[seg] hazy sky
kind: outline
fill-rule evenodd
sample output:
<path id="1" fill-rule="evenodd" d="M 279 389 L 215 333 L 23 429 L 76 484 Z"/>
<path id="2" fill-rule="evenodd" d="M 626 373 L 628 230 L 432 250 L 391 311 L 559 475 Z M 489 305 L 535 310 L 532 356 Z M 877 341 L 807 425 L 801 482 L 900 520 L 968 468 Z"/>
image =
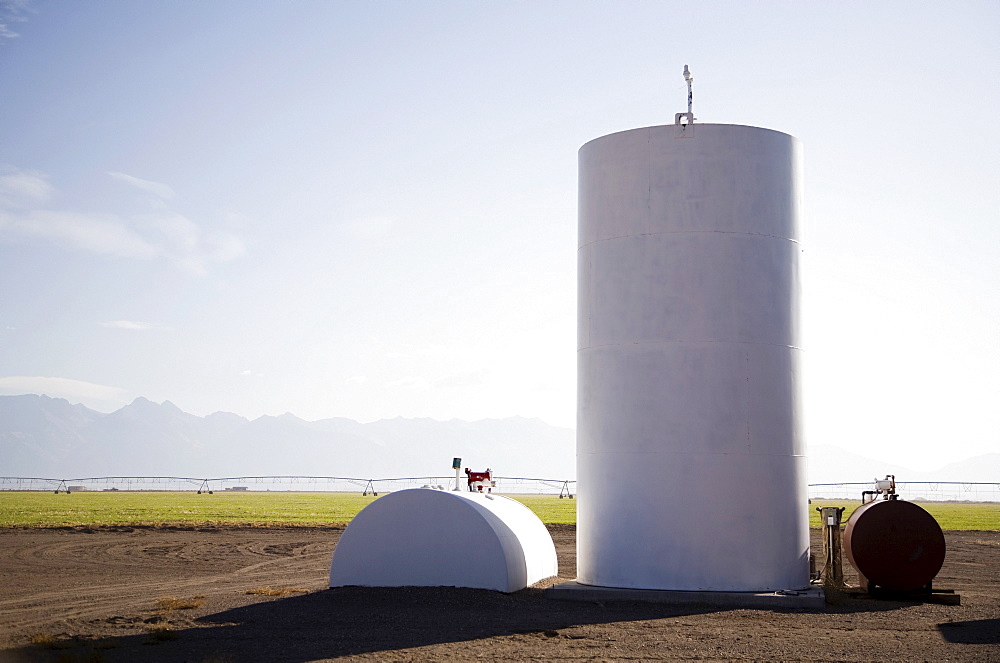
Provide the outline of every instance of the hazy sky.
<path id="1" fill-rule="evenodd" d="M 223 409 L 249 417 L 290 412 L 306 419 L 342 416 L 365 421 L 396 416 L 473 419 L 522 415 L 572 427 L 575 419 L 576 158 L 580 145 L 605 133 L 670 122 L 687 104 L 682 65 L 691 65 L 699 121 L 765 126 L 798 136 L 804 145 L 806 418 L 808 440 L 923 469 L 1000 448 L 1000 2 L 977 2 L 464 2 L 0 1 L 0 393 L 47 393 L 109 412 L 141 395 L 202 415 Z"/>

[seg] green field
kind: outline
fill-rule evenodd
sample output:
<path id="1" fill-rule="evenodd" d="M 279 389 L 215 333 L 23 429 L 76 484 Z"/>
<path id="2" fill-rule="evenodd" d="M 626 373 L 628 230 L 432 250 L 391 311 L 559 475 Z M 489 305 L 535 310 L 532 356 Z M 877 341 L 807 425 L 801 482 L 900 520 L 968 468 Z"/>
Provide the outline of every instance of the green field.
<path id="1" fill-rule="evenodd" d="M 314 492 L 217 492 L 213 494 L 189 492 L 76 492 L 69 494 L 46 492 L 6 492 L 0 492 L 0 527 L 21 526 L 39 527 L 182 524 L 241 524 L 259 526 L 298 525 L 328 525 L 348 522 L 363 508 L 377 498 L 354 493 Z M 575 500 L 543 495 L 518 495 L 514 497 L 533 510 L 545 523 L 575 523 Z"/>
<path id="2" fill-rule="evenodd" d="M 1000 531 L 1000 503 L 931 502 L 915 502 L 932 515 L 944 530 L 979 530 Z M 860 504 L 860 500 L 813 500 L 810 509 L 810 527 L 817 527 L 821 525 L 817 507 L 830 506 L 846 507 L 841 520 L 846 524 L 848 518 Z"/>
<path id="3" fill-rule="evenodd" d="M 217 492 L 211 495 L 191 492 L 76 492 L 69 494 L 5 491 L 0 493 L 0 526 L 56 527 L 63 526 L 240 524 L 253 526 L 322 525 L 345 523 L 376 498 L 355 493 L 243 492 Z M 935 517 L 943 529 L 1000 531 L 1000 503 L 983 503 L 921 502 L 921 506 Z M 510 495 L 530 507 L 545 523 L 576 523 L 576 500 L 547 495 Z M 819 527 L 819 515 L 815 509 L 820 506 L 845 506 L 844 521 L 858 505 L 859 501 L 841 501 L 815 500 L 808 507 L 811 527 Z"/>

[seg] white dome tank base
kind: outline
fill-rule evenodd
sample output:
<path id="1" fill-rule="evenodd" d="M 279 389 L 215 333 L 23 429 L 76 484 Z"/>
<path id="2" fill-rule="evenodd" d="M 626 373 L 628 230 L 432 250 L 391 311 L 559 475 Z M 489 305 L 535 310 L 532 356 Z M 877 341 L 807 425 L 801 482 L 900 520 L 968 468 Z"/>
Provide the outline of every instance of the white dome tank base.
<path id="1" fill-rule="evenodd" d="M 499 495 L 417 488 L 394 492 L 379 498 L 360 512 L 345 529 L 334 551 L 330 573 L 330 587 L 357 586 L 382 587 L 422 586 L 448 586 L 514 592 L 558 573 L 555 548 L 547 529 L 532 511 L 519 502 Z"/>

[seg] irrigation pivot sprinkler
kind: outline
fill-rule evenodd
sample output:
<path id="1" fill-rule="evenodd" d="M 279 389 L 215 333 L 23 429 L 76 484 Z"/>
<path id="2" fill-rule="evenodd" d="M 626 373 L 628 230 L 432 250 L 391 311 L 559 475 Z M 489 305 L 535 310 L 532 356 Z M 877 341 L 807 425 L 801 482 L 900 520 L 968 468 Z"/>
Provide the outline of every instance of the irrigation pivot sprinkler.
<path id="1" fill-rule="evenodd" d="M 476 472 L 465 467 L 465 473 L 468 477 L 467 481 L 468 485 L 468 491 L 484 493 L 483 488 L 488 489 L 484 492 L 492 493 L 492 488 L 496 486 L 496 482 L 492 476 L 492 471 L 489 467 L 483 472 Z"/>

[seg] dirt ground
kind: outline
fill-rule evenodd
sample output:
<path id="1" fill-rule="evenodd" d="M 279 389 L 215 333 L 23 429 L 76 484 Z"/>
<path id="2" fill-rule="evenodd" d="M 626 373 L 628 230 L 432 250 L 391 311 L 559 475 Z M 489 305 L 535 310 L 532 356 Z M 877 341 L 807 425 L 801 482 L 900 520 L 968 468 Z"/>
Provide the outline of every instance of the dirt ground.
<path id="1" fill-rule="evenodd" d="M 1000 532 L 946 532 L 948 555 L 934 586 L 955 589 L 963 600 L 959 606 L 882 601 L 842 597 L 818 611 L 728 609 L 623 602 L 591 603 L 555 601 L 542 597 L 543 584 L 514 594 L 452 588 L 326 589 L 329 561 L 340 531 L 332 528 L 257 529 L 253 528 L 84 529 L 0 530 L 0 661 L 185 661 L 196 663 L 259 661 L 305 662 L 338 659 L 393 661 L 446 660 L 513 660 L 616 661 L 635 660 L 1000 661 Z M 575 527 L 551 526 L 563 580 L 575 577 Z M 286 591 L 278 595 L 259 594 L 265 586 Z M 814 531 L 814 550 L 822 550 Z"/>

